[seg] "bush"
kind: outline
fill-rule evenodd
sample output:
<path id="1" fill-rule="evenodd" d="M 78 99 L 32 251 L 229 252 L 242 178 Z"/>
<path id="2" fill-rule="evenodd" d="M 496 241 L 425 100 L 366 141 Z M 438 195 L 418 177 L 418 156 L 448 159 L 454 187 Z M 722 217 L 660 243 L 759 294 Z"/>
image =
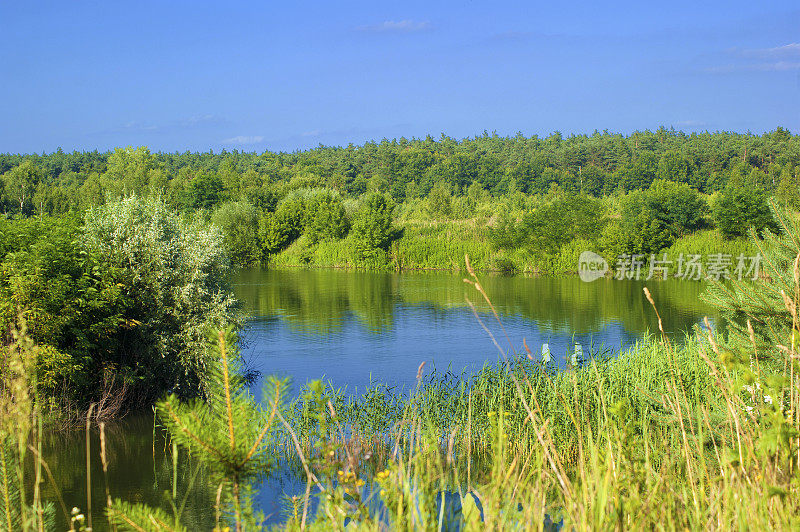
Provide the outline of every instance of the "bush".
<path id="1" fill-rule="evenodd" d="M 107 362 L 129 369 L 135 379 L 135 391 L 143 404 L 151 402 L 168 390 L 185 395 L 196 395 L 204 386 L 207 363 L 206 336 L 209 328 L 237 321 L 233 297 L 224 282 L 229 265 L 223 246 L 223 236 L 216 227 L 202 228 L 198 222 L 186 223 L 173 213 L 160 199 L 130 197 L 87 212 L 81 242 L 86 252 L 99 258 L 99 271 L 115 271 L 123 294 L 132 303 L 126 309 L 116 336 L 115 350 Z"/>
<path id="2" fill-rule="evenodd" d="M 613 235 L 622 240 L 622 247 L 627 252 L 648 254 L 655 253 L 671 244 L 680 237 L 702 228 L 705 224 L 704 215 L 707 209 L 706 203 L 695 190 L 685 184 L 662 180 L 655 180 L 647 190 L 631 192 L 622 200 L 620 227 L 605 235 L 607 237 Z M 606 245 L 611 248 L 615 245 L 606 238 Z"/>
<path id="3" fill-rule="evenodd" d="M 220 228 L 224 236 L 224 247 L 231 261 L 240 265 L 250 265 L 259 261 L 261 254 L 261 245 L 258 232 L 259 218 L 257 209 L 248 202 L 226 202 L 213 214 L 212 219 L 213 224 Z"/>
<path id="4" fill-rule="evenodd" d="M 527 212 L 518 224 L 507 215 L 503 216 L 497 227 L 491 231 L 491 240 L 498 249 L 523 247 L 535 255 L 546 255 L 550 257 L 556 256 L 564 245 L 577 238 L 595 241 L 606 223 L 605 208 L 601 201 L 582 195 L 566 194 L 559 192 L 531 211 Z"/>
<path id="5" fill-rule="evenodd" d="M 350 225 L 341 198 L 332 192 L 327 190 L 313 196 L 307 203 L 305 210 L 305 233 L 311 244 L 323 241 L 340 239 L 346 236 Z"/>
<path id="6" fill-rule="evenodd" d="M 390 245 L 397 235 L 392 225 L 393 221 L 392 212 L 394 205 L 384 194 L 373 193 L 364 197 L 362 205 L 356 214 L 352 229 L 352 239 L 354 251 L 357 259 L 363 261 L 373 260 L 384 256 Z"/>
<path id="7" fill-rule="evenodd" d="M 744 237 L 752 227 L 758 234 L 766 228 L 776 229 L 769 207 L 766 193 L 762 187 L 755 183 L 747 184 L 739 179 L 732 179 L 725 188 L 718 200 L 714 203 L 713 214 L 716 224 L 726 238 Z"/>
<path id="8" fill-rule="evenodd" d="M 259 234 L 263 255 L 269 255 L 278 253 L 287 247 L 299 237 L 303 230 L 304 224 L 304 202 L 300 199 L 284 199 L 274 213 L 264 212 L 259 220 Z"/>

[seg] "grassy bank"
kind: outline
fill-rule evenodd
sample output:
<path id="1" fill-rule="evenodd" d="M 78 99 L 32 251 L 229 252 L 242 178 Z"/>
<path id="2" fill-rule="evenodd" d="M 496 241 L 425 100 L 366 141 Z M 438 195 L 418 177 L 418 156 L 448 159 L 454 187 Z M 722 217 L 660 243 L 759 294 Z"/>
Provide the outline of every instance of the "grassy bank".
<path id="1" fill-rule="evenodd" d="M 479 226 L 475 220 L 458 220 L 453 221 L 407 222 L 402 229 L 402 237 L 394 242 L 389 250 L 379 255 L 371 262 L 365 262 L 355 254 L 352 238 L 312 243 L 302 236 L 286 249 L 270 258 L 269 266 L 275 268 L 309 267 L 372 270 L 381 271 L 388 270 L 405 271 L 430 270 L 465 272 L 463 256 L 470 255 L 475 271 L 511 274 L 577 274 L 580 253 L 584 251 L 600 251 L 596 243 L 577 237 L 554 253 L 534 253 L 524 249 L 496 250 L 491 242 L 489 228 Z M 681 255 L 700 255 L 704 258 L 714 254 L 728 254 L 735 258 L 742 254 L 749 258 L 759 251 L 754 243 L 744 238 L 725 239 L 718 229 L 700 231 L 682 237 L 658 254 L 659 259 L 664 252 L 674 261 Z M 608 256 L 612 266 L 615 258 Z"/>

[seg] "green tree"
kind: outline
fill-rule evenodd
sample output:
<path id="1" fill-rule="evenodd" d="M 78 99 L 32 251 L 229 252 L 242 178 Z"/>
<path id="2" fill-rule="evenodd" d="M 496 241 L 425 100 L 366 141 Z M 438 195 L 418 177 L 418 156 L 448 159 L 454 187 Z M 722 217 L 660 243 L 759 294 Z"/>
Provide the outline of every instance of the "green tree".
<path id="1" fill-rule="evenodd" d="M 190 181 L 186 191 L 186 203 L 188 207 L 195 209 L 210 209 L 222 201 L 224 197 L 224 185 L 222 179 L 215 173 L 201 172 Z"/>
<path id="2" fill-rule="evenodd" d="M 675 151 L 671 151 L 664 154 L 658 163 L 656 174 L 657 179 L 673 181 L 689 184 L 692 169 L 688 160 L 679 152 Z"/>
<path id="3" fill-rule="evenodd" d="M 234 298 L 226 282 L 230 262 L 224 250 L 222 232 L 214 226 L 208 227 L 199 220 L 184 221 L 160 199 L 133 196 L 90 210 L 86 215 L 81 242 L 87 253 L 98 258 L 98 271 L 116 271 L 124 296 L 135 303 L 126 309 L 123 323 L 127 326 L 119 329 L 118 343 L 111 362 L 131 369 L 137 377 L 131 384 L 136 388 L 134 398 L 144 402 L 151 401 L 169 389 L 184 395 L 196 395 L 205 384 L 208 361 L 206 349 L 206 334 L 210 327 L 238 322 Z"/>
<path id="4" fill-rule="evenodd" d="M 304 205 L 301 199 L 287 199 L 279 203 L 275 213 L 263 212 L 259 219 L 259 232 L 262 248 L 262 254 L 267 255 L 277 253 L 284 249 L 300 236 L 304 227 Z"/>
<path id="5" fill-rule="evenodd" d="M 800 211 L 800 169 L 796 168 L 784 168 L 780 175 L 780 180 L 776 192 L 776 196 L 785 204 L 797 211 Z"/>
<path id="6" fill-rule="evenodd" d="M 758 183 L 749 182 L 736 177 L 731 179 L 714 204 L 713 209 L 713 216 L 716 224 L 726 238 L 732 238 L 746 235 L 751 227 L 759 234 L 765 228 L 775 228 L 771 212 L 769 207 L 767 194 Z"/>
<path id="7" fill-rule="evenodd" d="M 640 253 L 655 253 L 667 247 L 680 237 L 702 228 L 705 222 L 704 218 L 707 208 L 705 201 L 699 196 L 698 192 L 686 184 L 658 179 L 646 190 L 629 193 L 622 201 L 620 218 L 621 230 L 618 234 L 624 235 L 626 251 Z"/>
<path id="8" fill-rule="evenodd" d="M 198 460 L 210 474 L 209 482 L 216 488 L 224 517 L 218 514 L 215 530 L 229 529 L 219 521 L 229 522 L 235 532 L 262 529 L 264 517 L 253 508 L 254 481 L 272 472 L 276 465 L 275 446 L 280 444 L 278 427 L 283 420 L 284 400 L 288 386 L 288 382 L 271 377 L 265 380 L 262 396 L 262 401 L 266 408 L 261 408 L 250 392 L 242 377 L 240 356 L 236 349 L 237 341 L 232 331 L 227 328 L 211 335 L 210 341 L 207 391 L 204 401 L 183 402 L 174 393 L 159 403 L 156 410 L 160 421 L 169 432 L 172 441 L 189 451 L 194 459 Z M 182 520 L 179 501 L 170 500 L 174 515 L 140 503 L 133 504 L 115 498 L 106 508 L 111 524 L 123 530 L 169 530 L 177 532 L 187 530 Z"/>
<path id="9" fill-rule="evenodd" d="M 33 204 L 33 197 L 36 191 L 36 188 L 41 178 L 41 171 L 30 161 L 24 161 L 19 165 L 2 175 L 4 193 L 16 212 L 20 214 L 27 214 L 31 212 Z"/>
<path id="10" fill-rule="evenodd" d="M 607 177 L 603 171 L 594 165 L 590 165 L 581 169 L 580 178 L 582 190 L 583 192 L 596 197 L 601 196 L 604 190 Z"/>
<path id="11" fill-rule="evenodd" d="M 450 186 L 443 182 L 437 182 L 430 191 L 426 199 L 425 209 L 430 218 L 446 218 L 450 216 L 452 212 L 452 195 Z"/>
<path id="12" fill-rule="evenodd" d="M 158 174 L 160 169 L 158 162 L 147 147 L 142 146 L 135 148 L 130 147 L 124 148 L 116 148 L 108 159 L 107 171 L 104 177 L 106 181 L 113 184 L 112 188 L 122 194 L 142 194 L 147 192 L 149 183 L 158 184 L 160 180 Z"/>
<path id="13" fill-rule="evenodd" d="M 305 234 L 311 244 L 321 241 L 341 239 L 346 235 L 349 228 L 349 221 L 339 195 L 327 190 L 316 194 L 309 199 L 305 208 Z"/>
<path id="14" fill-rule="evenodd" d="M 502 245 L 527 248 L 530 252 L 551 255 L 556 255 L 564 245 L 578 237 L 590 241 L 595 241 L 607 221 L 605 217 L 605 209 L 600 201 L 585 195 L 559 192 L 547 197 L 536 209 L 525 214 L 519 225 L 509 225 L 508 221 L 500 225 L 493 236 L 496 245 Z"/>
<path id="15" fill-rule="evenodd" d="M 375 259 L 383 252 L 387 251 L 395 235 L 392 212 L 394 207 L 390 199 L 383 194 L 373 193 L 362 198 L 362 202 L 354 218 L 351 233 L 354 249 L 358 257 L 363 260 Z"/>
<path id="16" fill-rule="evenodd" d="M 232 262 L 241 265 L 251 265 L 259 261 L 261 257 L 261 244 L 259 240 L 259 215 L 257 209 L 246 201 L 228 202 L 221 205 L 214 213 L 212 217 L 212 222 L 221 229 L 224 236 L 224 244 L 226 251 Z"/>

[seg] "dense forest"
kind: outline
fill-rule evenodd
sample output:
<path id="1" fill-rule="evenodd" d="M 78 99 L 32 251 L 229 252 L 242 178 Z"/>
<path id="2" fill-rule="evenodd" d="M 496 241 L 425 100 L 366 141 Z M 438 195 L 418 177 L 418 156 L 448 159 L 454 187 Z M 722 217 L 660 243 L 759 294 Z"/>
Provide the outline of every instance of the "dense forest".
<path id="1" fill-rule="evenodd" d="M 146 147 L 116 149 L 112 152 L 83 152 L 0 156 L 0 204 L 6 217 L 57 216 L 80 212 L 121 197 L 156 195 L 180 213 L 198 213 L 224 230 L 226 250 L 236 264 L 255 264 L 427 268 L 451 268 L 454 258 L 471 251 L 480 270 L 557 271 L 574 269 L 573 252 L 561 253 L 565 245 L 576 241 L 601 251 L 611 259 L 621 253 L 654 253 L 699 230 L 719 230 L 704 239 L 716 241 L 744 236 L 752 225 L 759 231 L 771 224 L 767 200 L 771 196 L 796 209 L 800 206 L 800 139 L 781 127 L 766 134 L 710 133 L 690 134 L 664 128 L 625 135 L 606 132 L 565 137 L 557 132 L 545 138 L 488 134 L 461 140 L 451 138 L 399 139 L 286 153 L 209 152 L 205 153 L 152 153 Z M 400 228 L 387 222 L 387 217 L 400 222 Z M 277 255 L 299 239 L 290 252 Z"/>
<path id="2" fill-rule="evenodd" d="M 769 191 L 781 191 L 789 197 L 797 186 L 797 168 L 800 164 L 800 139 L 781 127 L 763 135 L 728 133 L 687 134 L 663 129 L 639 132 L 626 136 L 607 132 L 563 138 L 558 132 L 546 137 L 503 137 L 487 134 L 459 141 L 443 135 L 440 139 L 400 139 L 369 142 L 361 146 L 325 147 L 291 153 L 246 153 L 237 151 L 214 153 L 151 153 L 147 148 L 117 149 L 112 152 L 57 152 L 50 154 L 0 155 L 0 173 L 3 177 L 2 203 L 5 214 L 58 214 L 103 203 L 108 197 L 156 192 L 163 194 L 168 203 L 184 209 L 211 208 L 227 200 L 246 200 L 261 209 L 273 209 L 278 200 L 276 185 L 288 189 L 327 187 L 351 198 L 369 191 L 387 192 L 396 203 L 427 196 L 441 187 L 458 197 L 477 187 L 495 197 L 514 193 L 545 194 L 555 185 L 570 193 L 581 192 L 595 197 L 647 188 L 656 178 L 686 184 L 705 194 L 722 191 L 733 176 L 748 179 Z"/>

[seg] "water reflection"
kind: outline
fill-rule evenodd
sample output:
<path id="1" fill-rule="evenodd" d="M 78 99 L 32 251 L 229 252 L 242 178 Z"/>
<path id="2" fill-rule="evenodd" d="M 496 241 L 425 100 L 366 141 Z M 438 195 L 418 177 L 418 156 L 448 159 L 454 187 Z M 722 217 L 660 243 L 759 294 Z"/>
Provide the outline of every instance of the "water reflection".
<path id="1" fill-rule="evenodd" d="M 412 382 L 419 362 L 428 361 L 441 368 L 476 370 L 484 363 L 496 361 L 498 353 L 470 310 L 464 297 L 469 297 L 486 323 L 497 330 L 487 303 L 457 275 L 429 273 L 392 274 L 324 270 L 268 271 L 241 271 L 235 279 L 235 290 L 247 313 L 254 317 L 247 330 L 245 355 L 251 365 L 265 374 L 274 373 L 291 376 L 299 384 L 324 375 L 336 385 L 363 388 L 373 379 L 400 386 Z M 666 331 L 679 339 L 706 315 L 714 318 L 713 312 L 698 299 L 704 284 L 677 280 L 644 282 L 604 279 L 585 284 L 576 277 L 517 277 L 485 276 L 480 278 L 515 346 L 521 347 L 523 338 L 535 349 L 547 342 L 558 360 L 577 342 L 587 347 L 601 345 L 616 350 L 639 339 L 646 331 L 657 332 L 658 321 L 641 288 L 648 285 L 657 304 Z"/>
<path id="2" fill-rule="evenodd" d="M 108 522 L 104 514 L 106 503 L 106 486 L 110 486 L 112 498 L 119 498 L 131 503 L 140 503 L 160 507 L 171 513 L 171 509 L 165 493 L 172 491 L 173 480 L 177 481 L 176 490 L 179 504 L 185 500 L 183 520 L 189 530 L 210 530 L 214 525 L 214 505 L 216 496 L 208 481 L 208 474 L 184 451 L 179 451 L 174 470 L 172 450 L 161 429 L 154 426 L 153 414 L 133 415 L 106 425 L 106 451 L 109 465 L 107 478 L 103 472 L 100 457 L 100 438 L 97 429 L 90 433 L 90 479 L 93 527 L 95 531 L 109 530 Z M 83 430 L 51 431 L 44 439 L 43 453 L 67 510 L 77 506 L 87 514 L 86 434 Z M 69 525 L 51 483 L 47 481 L 42 483 L 43 498 L 55 505 L 57 530 L 68 530 Z"/>

